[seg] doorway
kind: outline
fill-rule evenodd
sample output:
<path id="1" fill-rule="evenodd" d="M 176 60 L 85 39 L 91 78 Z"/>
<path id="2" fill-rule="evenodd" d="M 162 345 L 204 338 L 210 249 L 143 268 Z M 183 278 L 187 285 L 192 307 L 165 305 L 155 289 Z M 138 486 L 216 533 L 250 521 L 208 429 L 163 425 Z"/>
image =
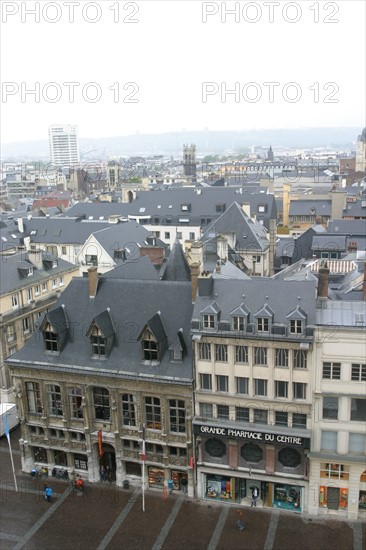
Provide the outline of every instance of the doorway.
<path id="1" fill-rule="evenodd" d="M 333 487 L 328 487 L 327 490 L 327 505 L 328 509 L 337 510 L 339 509 L 339 488 Z"/>
<path id="2" fill-rule="evenodd" d="M 116 464 L 115 451 L 113 446 L 108 444 L 103 444 L 102 448 L 103 450 L 103 455 L 99 458 L 100 471 L 103 467 L 106 474 L 106 480 L 112 482 L 116 482 Z"/>

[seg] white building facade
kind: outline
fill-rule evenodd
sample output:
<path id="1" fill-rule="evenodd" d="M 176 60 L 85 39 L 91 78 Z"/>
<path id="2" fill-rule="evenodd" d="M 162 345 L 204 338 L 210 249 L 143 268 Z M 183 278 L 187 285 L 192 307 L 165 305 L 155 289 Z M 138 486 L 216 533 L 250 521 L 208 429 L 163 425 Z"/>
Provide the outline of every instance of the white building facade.
<path id="1" fill-rule="evenodd" d="M 73 125 L 53 125 L 49 127 L 49 135 L 50 157 L 52 163 L 58 165 L 68 166 L 79 163 L 80 159 L 77 132 L 77 126 Z"/>

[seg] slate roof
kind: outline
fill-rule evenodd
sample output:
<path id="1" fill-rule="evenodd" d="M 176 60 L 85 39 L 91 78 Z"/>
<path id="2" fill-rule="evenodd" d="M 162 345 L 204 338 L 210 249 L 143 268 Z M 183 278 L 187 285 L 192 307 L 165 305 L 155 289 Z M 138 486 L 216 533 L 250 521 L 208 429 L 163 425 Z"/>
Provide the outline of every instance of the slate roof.
<path id="1" fill-rule="evenodd" d="M 29 236 L 32 243 L 46 244 L 50 243 L 61 244 L 84 244 L 87 239 L 92 233 L 111 226 L 108 221 L 100 222 L 97 219 L 92 222 L 88 220 L 82 220 L 75 217 L 56 217 L 52 218 L 34 217 L 30 219 L 24 218 L 24 232 L 23 236 Z"/>
<path id="2" fill-rule="evenodd" d="M 312 216 L 331 216 L 331 200 L 303 200 L 291 200 L 290 202 L 289 215 L 292 216 L 299 215 Z M 313 215 L 312 210 L 315 209 L 315 213 Z"/>
<path id="3" fill-rule="evenodd" d="M 249 323 L 253 322 L 255 314 L 261 310 L 265 305 L 273 312 L 272 322 L 276 324 L 288 324 L 288 315 L 299 306 L 307 314 L 307 324 L 312 326 L 315 322 L 315 307 L 316 285 L 315 280 L 305 281 L 280 280 L 273 278 L 258 277 L 247 280 L 227 280 L 223 281 L 219 279 L 213 280 L 211 296 L 197 296 L 193 314 L 193 320 L 200 320 L 202 311 L 209 307 L 214 300 L 220 312 L 220 321 L 230 321 L 230 313 L 240 306 L 246 308 L 249 312 Z"/>
<path id="4" fill-rule="evenodd" d="M 316 325 L 329 325 L 330 327 L 334 326 L 334 336 L 336 339 L 336 333 L 337 327 L 351 326 L 352 327 L 358 327 L 364 331 L 366 326 L 366 301 L 349 301 L 349 295 L 348 293 L 346 300 L 336 301 L 327 301 L 326 308 L 316 310 Z M 327 330 L 330 338 L 332 336 L 331 329 Z"/>
<path id="5" fill-rule="evenodd" d="M 346 207 L 343 211 L 343 216 L 346 217 L 351 217 L 366 218 L 366 207 L 362 206 L 363 202 L 364 204 L 365 199 L 359 199 L 355 202 L 347 202 Z"/>
<path id="6" fill-rule="evenodd" d="M 129 260 L 140 256 L 140 246 L 144 246 L 146 243 L 146 238 L 152 233 L 133 220 L 129 222 L 119 223 L 115 225 L 109 225 L 109 227 L 93 232 L 94 237 L 109 255 L 113 258 L 113 252 L 116 250 L 126 248 Z"/>
<path id="7" fill-rule="evenodd" d="M 218 219 L 211 224 L 201 237 L 201 241 L 206 242 L 223 234 L 234 233 L 236 236 L 236 241 L 235 250 L 258 250 L 262 251 L 266 250 L 269 246 L 268 234 L 264 227 L 258 222 L 253 220 L 246 215 L 241 207 L 238 203 L 234 202 Z"/>
<path id="8" fill-rule="evenodd" d="M 137 191 L 135 199 L 130 203 L 78 203 L 72 207 L 67 212 L 69 216 L 76 216 L 85 215 L 88 219 L 91 215 L 95 220 L 102 216 L 107 217 L 112 214 L 117 214 L 121 216 L 138 216 L 148 218 L 159 218 L 162 224 L 166 223 L 166 218 L 170 216 L 172 225 L 179 225 L 179 219 L 189 219 L 189 225 L 201 225 L 201 219 L 207 217 L 215 220 L 222 212 L 217 212 L 216 205 L 226 204 L 226 209 L 235 201 L 241 204 L 248 202 L 251 206 L 251 215 L 263 220 L 265 226 L 268 226 L 269 219 L 276 219 L 277 214 L 274 196 L 265 192 L 260 192 L 256 190 L 251 193 L 246 193 L 245 188 L 237 187 L 222 187 L 184 188 L 178 189 L 171 189 L 144 191 Z M 263 213 L 259 212 L 259 205 L 265 205 L 267 210 Z M 190 205 L 190 211 L 184 211 L 181 206 Z"/>
<path id="9" fill-rule="evenodd" d="M 39 283 L 54 276 L 56 277 L 70 271 L 76 270 L 76 267 L 72 264 L 62 259 L 58 259 L 57 266 L 53 268 L 47 262 L 43 262 L 43 269 L 39 270 L 38 268 L 28 261 L 28 254 L 24 252 L 2 258 L 0 265 L 1 284 L 0 287 L 2 295 L 12 292 L 24 287 Z M 31 267 L 33 267 L 33 274 L 25 277 L 18 269 L 18 261 L 26 262 Z"/>
<path id="10" fill-rule="evenodd" d="M 181 245 L 178 239 L 176 239 L 175 243 L 174 243 L 165 268 L 163 276 L 163 280 L 178 281 L 190 281 L 191 279 L 190 269 L 188 263 L 186 259 Z"/>
<path id="11" fill-rule="evenodd" d="M 121 280 L 104 277 L 99 280 L 97 295 L 93 299 L 89 299 L 88 278 L 74 278 L 57 302 L 56 308 L 63 304 L 69 323 L 73 328 L 73 337 L 66 342 L 59 356 L 43 352 L 43 339 L 38 331 L 27 341 L 24 347 L 10 358 L 12 364 L 21 363 L 35 369 L 56 369 L 126 377 L 142 378 L 146 380 L 192 384 L 192 350 L 189 336 L 192 311 L 191 286 L 188 282 Z M 170 362 L 170 355 L 167 350 L 158 366 L 141 361 L 141 343 L 137 338 L 148 322 L 152 323 L 158 311 L 160 311 L 161 320 L 167 335 L 168 346 L 175 343 L 178 331 L 182 328 L 187 351 L 181 363 Z M 92 320 L 108 309 L 116 331 L 115 342 L 107 359 L 99 359 L 91 357 L 91 344 L 85 335 Z M 158 330 L 154 323 L 154 330 Z"/>
<path id="12" fill-rule="evenodd" d="M 330 220 L 327 228 L 329 233 L 353 236 L 364 236 L 366 232 L 366 224 L 365 220 L 356 220 L 338 219 Z"/>
<path id="13" fill-rule="evenodd" d="M 317 251 L 337 251 L 342 252 L 346 250 L 346 237 L 337 235 L 324 234 L 322 235 L 317 235 L 313 236 L 312 243 L 312 250 Z"/>
<path id="14" fill-rule="evenodd" d="M 147 255 L 131 260 L 127 260 L 111 270 L 101 275 L 101 278 L 130 279 L 147 280 L 159 280 L 160 278 L 158 272 Z"/>

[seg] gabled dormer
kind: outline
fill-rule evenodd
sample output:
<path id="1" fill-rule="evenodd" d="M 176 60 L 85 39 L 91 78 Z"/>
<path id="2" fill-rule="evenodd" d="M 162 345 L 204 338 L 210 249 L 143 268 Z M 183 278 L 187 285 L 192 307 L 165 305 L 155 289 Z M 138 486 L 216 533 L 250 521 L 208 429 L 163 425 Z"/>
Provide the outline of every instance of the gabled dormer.
<path id="1" fill-rule="evenodd" d="M 93 319 L 88 328 L 86 335 L 90 340 L 91 344 L 91 353 L 94 358 L 107 358 L 110 354 L 116 339 L 116 335 L 114 325 L 110 313 L 110 309 L 108 308 Z"/>
<path id="2" fill-rule="evenodd" d="M 170 362 L 177 362 L 181 363 L 187 351 L 187 347 L 184 339 L 182 327 L 178 332 L 175 340 L 172 345 L 168 348 L 170 352 Z"/>
<path id="3" fill-rule="evenodd" d="M 249 323 L 249 311 L 246 306 L 242 302 L 242 304 L 231 312 L 230 313 L 230 320 L 231 330 L 236 331 L 245 331 Z"/>
<path id="4" fill-rule="evenodd" d="M 63 305 L 45 314 L 39 329 L 42 333 L 44 341 L 45 352 L 55 354 L 61 353 L 67 342 L 69 335 L 69 327 L 64 304 Z"/>
<path id="5" fill-rule="evenodd" d="M 20 261 L 18 262 L 17 263 L 17 267 L 18 271 L 23 277 L 27 277 L 33 275 L 34 271 L 34 268 L 32 264 L 27 261 Z"/>
<path id="6" fill-rule="evenodd" d="M 290 312 L 286 317 L 289 323 L 289 335 L 300 335 L 304 334 L 306 325 L 307 315 L 302 308 L 298 305 L 295 309 Z"/>
<path id="7" fill-rule="evenodd" d="M 141 342 L 142 361 L 154 361 L 161 362 L 167 347 L 167 334 L 161 318 L 161 313 L 157 312 L 146 324 L 138 337 Z"/>
<path id="8" fill-rule="evenodd" d="M 45 264 L 46 269 L 52 269 L 57 267 L 58 265 L 58 258 L 52 254 L 48 253 L 43 253 L 43 261 Z"/>
<path id="9" fill-rule="evenodd" d="M 256 330 L 258 334 L 265 334 L 270 333 L 273 321 L 274 312 L 266 302 L 261 309 L 257 311 L 254 315 L 256 326 Z"/>
<path id="10" fill-rule="evenodd" d="M 201 321 L 201 325 L 202 329 L 207 330 L 212 330 L 217 329 L 220 318 L 220 309 L 215 301 L 214 301 L 200 312 Z"/>

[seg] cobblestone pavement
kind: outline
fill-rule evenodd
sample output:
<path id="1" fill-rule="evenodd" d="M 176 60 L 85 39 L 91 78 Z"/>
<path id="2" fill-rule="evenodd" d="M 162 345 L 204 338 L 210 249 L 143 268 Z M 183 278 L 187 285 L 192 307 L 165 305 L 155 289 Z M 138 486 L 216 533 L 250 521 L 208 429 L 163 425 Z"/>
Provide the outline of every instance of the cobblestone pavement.
<path id="1" fill-rule="evenodd" d="M 244 531 L 238 531 L 236 524 L 236 507 L 217 503 L 201 503 L 176 494 L 164 498 L 160 492 L 148 491 L 145 500 L 145 512 L 142 511 L 142 496 L 138 489 L 124 490 L 105 483 L 87 485 L 84 494 L 78 495 L 71 491 L 69 483 L 48 478 L 54 492 L 51 504 L 45 501 L 43 495 L 44 479 L 36 479 L 20 471 L 20 452 L 17 448 L 16 433 L 12 435 L 14 461 L 19 491 L 15 491 L 7 442 L 4 438 L 0 441 L 0 488 L 1 492 L 0 531 L 0 550 L 86 549 L 91 550 L 243 550 L 366 550 L 366 523 L 339 521 L 323 517 L 312 519 L 291 513 L 272 509 L 243 509 Z"/>

